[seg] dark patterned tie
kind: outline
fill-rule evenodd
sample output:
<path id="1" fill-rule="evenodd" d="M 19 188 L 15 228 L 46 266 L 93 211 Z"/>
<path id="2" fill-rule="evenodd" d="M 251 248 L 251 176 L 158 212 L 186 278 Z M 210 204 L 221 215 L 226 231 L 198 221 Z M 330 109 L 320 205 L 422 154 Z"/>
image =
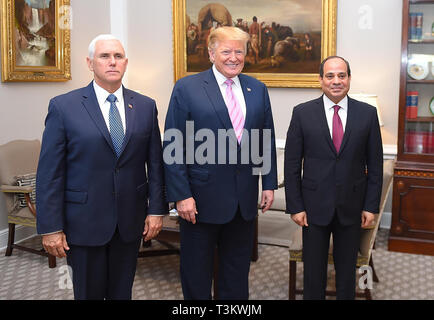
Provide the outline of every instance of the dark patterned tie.
<path id="1" fill-rule="evenodd" d="M 117 100 L 116 95 L 110 94 L 107 99 L 110 103 L 109 117 L 109 121 L 110 133 L 115 151 L 118 157 L 120 156 L 122 145 L 124 138 L 124 132 L 121 118 L 117 107 L 115 103 Z"/>
<path id="2" fill-rule="evenodd" d="M 340 108 L 340 106 L 336 105 L 334 106 L 333 125 L 332 134 L 332 138 L 335 148 L 338 153 L 342 142 L 343 136 L 343 128 L 341 120 L 338 114 L 338 112 Z"/>

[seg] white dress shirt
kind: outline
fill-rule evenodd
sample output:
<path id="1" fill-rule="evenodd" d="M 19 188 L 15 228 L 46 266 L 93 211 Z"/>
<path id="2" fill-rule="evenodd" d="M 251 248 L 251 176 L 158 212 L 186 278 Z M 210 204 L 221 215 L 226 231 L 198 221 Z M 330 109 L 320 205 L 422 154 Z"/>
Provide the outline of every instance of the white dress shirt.
<path id="1" fill-rule="evenodd" d="M 324 94 L 323 97 L 324 107 L 328 125 L 330 133 L 331 138 L 332 137 L 333 127 L 333 122 L 334 108 L 332 108 L 336 105 L 339 105 L 341 107 L 338 112 L 338 114 L 341 120 L 343 128 L 343 132 L 345 132 L 346 122 L 347 122 L 348 106 L 348 97 L 346 96 L 340 101 L 336 104 L 332 101 Z"/>
<path id="2" fill-rule="evenodd" d="M 241 108 L 244 118 L 246 117 L 246 105 L 241 85 L 238 76 L 231 78 L 233 80 L 232 89 L 233 93 L 235 96 Z M 216 65 L 213 65 L 212 69 L 218 85 L 226 105 L 227 105 L 226 96 L 226 90 L 227 84 L 226 86 L 225 82 L 227 79 L 224 75 L 219 72 L 215 66 Z"/>
<path id="3" fill-rule="evenodd" d="M 93 82 L 94 89 L 97 99 L 98 103 L 108 129 L 110 132 L 109 118 L 110 102 L 106 100 L 110 93 L 101 87 L 94 81 Z M 124 133 L 125 135 L 126 130 L 125 109 L 124 104 L 123 93 L 123 89 L 122 84 L 119 89 L 113 93 L 117 99 L 116 103 L 115 103 L 120 115 L 123 127 Z"/>

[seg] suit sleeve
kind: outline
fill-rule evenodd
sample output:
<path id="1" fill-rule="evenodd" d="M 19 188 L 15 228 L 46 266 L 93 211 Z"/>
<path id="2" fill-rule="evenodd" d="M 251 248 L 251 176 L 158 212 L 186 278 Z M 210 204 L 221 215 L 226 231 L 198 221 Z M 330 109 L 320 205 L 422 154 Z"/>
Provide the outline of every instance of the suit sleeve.
<path id="1" fill-rule="evenodd" d="M 148 214 L 153 215 L 157 215 L 168 214 L 168 206 L 165 200 L 164 173 L 162 152 L 161 137 L 158 122 L 157 109 L 154 102 L 153 109 L 153 127 L 149 147 L 149 157 L 147 162 L 147 166 L 149 189 L 149 201 Z"/>
<path id="2" fill-rule="evenodd" d="M 179 82 L 174 87 L 170 101 L 165 123 L 164 144 L 164 152 L 163 156 L 164 160 L 166 188 L 167 194 L 167 201 L 174 202 L 186 199 L 192 197 L 188 176 L 186 164 L 186 145 L 185 141 L 186 137 L 186 123 L 189 118 L 188 106 L 181 92 L 182 88 Z"/>
<path id="3" fill-rule="evenodd" d="M 46 234 L 56 232 L 64 229 L 64 200 L 65 178 L 66 136 L 61 113 L 53 98 L 49 105 L 48 114 L 45 121 L 45 128 L 42 140 L 40 157 L 38 164 L 36 186 L 37 222 L 37 230 L 39 234 Z"/>
<path id="4" fill-rule="evenodd" d="M 271 106 L 267 88 L 265 86 L 264 88 L 265 115 L 264 128 L 265 130 L 269 130 L 271 139 L 265 139 L 264 149 L 263 151 L 264 155 L 270 152 L 270 157 L 264 156 L 264 161 L 270 161 L 269 165 L 268 167 L 265 163 L 264 167 L 265 169 L 269 168 L 269 172 L 263 175 L 262 176 L 262 190 L 277 190 L 277 168 L 276 151 L 275 134 L 274 125 Z"/>
<path id="5" fill-rule="evenodd" d="M 383 154 L 381 133 L 378 119 L 376 111 L 374 110 L 371 123 L 371 127 L 366 148 L 366 163 L 368 175 L 367 178 L 367 186 L 364 206 L 363 210 L 373 213 L 379 213 L 379 206 L 381 197 L 383 178 Z"/>
<path id="6" fill-rule="evenodd" d="M 299 117 L 299 111 L 296 106 L 293 110 L 291 121 L 287 133 L 284 157 L 284 179 L 285 189 L 286 209 L 286 213 L 295 214 L 306 210 L 304 204 L 302 197 L 301 188 L 301 172 L 303 156 L 303 135 Z"/>

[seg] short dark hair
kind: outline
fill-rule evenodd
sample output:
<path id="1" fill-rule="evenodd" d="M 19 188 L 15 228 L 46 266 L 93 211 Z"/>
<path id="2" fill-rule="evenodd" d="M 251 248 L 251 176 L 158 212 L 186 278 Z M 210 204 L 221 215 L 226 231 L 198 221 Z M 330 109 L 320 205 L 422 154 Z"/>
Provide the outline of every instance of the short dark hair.
<path id="1" fill-rule="evenodd" d="M 349 62 L 342 57 L 334 55 L 335 56 L 330 56 L 326 58 L 321 62 L 319 70 L 319 74 L 322 79 L 324 75 L 324 65 L 326 62 L 327 61 L 331 59 L 338 58 L 344 61 L 347 67 L 347 74 L 349 78 L 351 75 L 351 71 L 350 67 Z"/>

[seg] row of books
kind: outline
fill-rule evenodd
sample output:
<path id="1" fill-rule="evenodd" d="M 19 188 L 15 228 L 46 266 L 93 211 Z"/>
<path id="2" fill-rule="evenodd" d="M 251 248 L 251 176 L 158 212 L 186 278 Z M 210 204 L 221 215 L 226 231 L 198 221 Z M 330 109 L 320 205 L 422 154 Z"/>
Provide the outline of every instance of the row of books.
<path id="1" fill-rule="evenodd" d="M 415 153 L 422 154 L 420 153 L 429 154 L 434 154 L 434 132 L 430 131 L 416 131 L 410 130 L 406 132 L 405 139 L 404 151 L 408 153 Z"/>
<path id="2" fill-rule="evenodd" d="M 423 21 L 423 13 L 421 12 L 417 12 L 415 13 L 410 13 L 410 25 L 409 36 L 409 40 L 422 40 L 423 35 L 422 31 Z"/>
<path id="3" fill-rule="evenodd" d="M 418 114 L 418 102 L 419 92 L 417 91 L 409 91 L 407 92 L 406 101 L 406 119 L 413 119 L 417 118 Z"/>

